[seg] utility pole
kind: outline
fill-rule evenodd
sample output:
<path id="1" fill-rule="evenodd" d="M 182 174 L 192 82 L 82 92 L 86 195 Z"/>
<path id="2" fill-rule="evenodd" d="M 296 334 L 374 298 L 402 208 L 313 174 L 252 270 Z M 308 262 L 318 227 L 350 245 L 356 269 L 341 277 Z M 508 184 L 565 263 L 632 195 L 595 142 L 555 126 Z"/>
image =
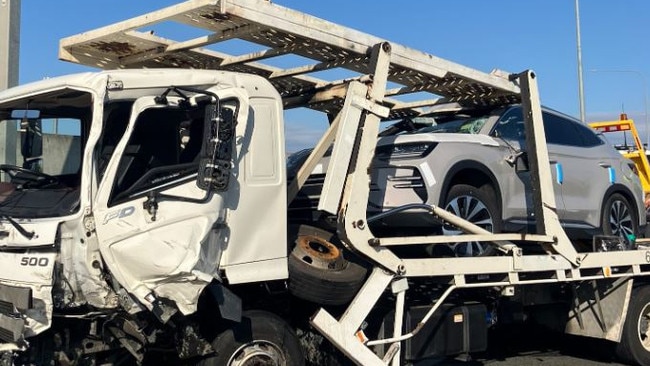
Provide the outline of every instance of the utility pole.
<path id="1" fill-rule="evenodd" d="M 584 94 L 583 80 L 582 59 L 581 39 L 580 30 L 579 0 L 575 0 L 576 31 L 577 51 L 578 77 L 579 96 L 580 118 L 583 123 L 586 121 L 585 111 Z"/>
<path id="2" fill-rule="evenodd" d="M 0 91 L 18 84 L 19 64 L 20 20 L 20 16 L 21 0 L 0 0 Z M 13 123 L 0 123 L 0 163 L 7 164 L 15 164 L 16 160 L 17 126 Z"/>

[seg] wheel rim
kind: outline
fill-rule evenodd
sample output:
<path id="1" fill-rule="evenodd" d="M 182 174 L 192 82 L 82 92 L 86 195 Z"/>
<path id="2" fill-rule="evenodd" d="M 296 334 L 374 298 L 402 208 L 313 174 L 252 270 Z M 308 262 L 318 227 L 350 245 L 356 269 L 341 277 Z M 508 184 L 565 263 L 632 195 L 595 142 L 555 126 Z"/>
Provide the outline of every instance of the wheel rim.
<path id="1" fill-rule="evenodd" d="M 648 351 L 650 351 L 650 304 L 646 304 L 643 308 L 639 317 L 638 323 L 637 325 L 639 341 L 642 346 Z"/>
<path id="2" fill-rule="evenodd" d="M 279 346 L 269 341 L 262 340 L 246 343 L 237 349 L 230 358 L 227 365 L 230 366 L 282 366 L 287 364 L 286 357 Z"/>
<path id="3" fill-rule="evenodd" d="M 494 224 L 492 216 L 487 206 L 480 200 L 473 196 L 467 195 L 463 195 L 454 198 L 446 205 L 445 209 L 453 214 L 470 222 L 488 231 L 493 232 Z M 470 241 L 468 242 L 459 242 L 448 244 L 456 256 L 463 257 L 482 256 L 490 249 L 490 244 L 485 242 Z M 442 230 L 444 235 L 458 235 L 464 233 L 450 224 L 444 223 Z"/>
<path id="4" fill-rule="evenodd" d="M 635 235 L 633 218 L 629 208 L 625 202 L 617 200 L 612 203 L 609 214 L 609 224 L 612 235 L 621 237 L 627 239 L 629 235 Z"/>
<path id="5" fill-rule="evenodd" d="M 325 239 L 312 235 L 300 235 L 296 241 L 296 245 L 291 255 L 294 255 L 306 263 L 318 268 L 334 270 L 339 270 L 343 268 L 344 261 L 342 259 L 342 254 L 339 248 Z"/>

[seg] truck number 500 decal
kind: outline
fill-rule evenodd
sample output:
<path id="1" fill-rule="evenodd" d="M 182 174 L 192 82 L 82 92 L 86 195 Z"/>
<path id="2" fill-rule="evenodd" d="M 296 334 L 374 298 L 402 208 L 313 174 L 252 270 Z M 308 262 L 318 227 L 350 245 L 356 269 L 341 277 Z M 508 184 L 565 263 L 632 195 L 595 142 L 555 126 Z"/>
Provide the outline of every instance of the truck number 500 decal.
<path id="1" fill-rule="evenodd" d="M 44 267 L 48 266 L 50 260 L 46 257 L 22 257 L 20 263 L 21 266 L 35 266 Z"/>

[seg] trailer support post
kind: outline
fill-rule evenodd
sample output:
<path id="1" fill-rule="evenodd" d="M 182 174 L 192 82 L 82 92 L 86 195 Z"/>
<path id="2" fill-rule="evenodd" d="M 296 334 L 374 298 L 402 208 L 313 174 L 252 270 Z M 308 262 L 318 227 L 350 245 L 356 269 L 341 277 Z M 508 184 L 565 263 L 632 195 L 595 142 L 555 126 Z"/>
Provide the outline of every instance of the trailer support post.
<path id="1" fill-rule="evenodd" d="M 544 143 L 545 135 L 536 77 L 533 71 L 528 70 L 520 73 L 518 77 L 520 81 L 522 92 L 522 104 L 526 135 L 526 144 L 531 173 L 531 183 L 537 229 L 538 234 L 554 236 L 555 242 L 551 245 L 541 244 L 548 251 L 559 254 L 578 267 L 581 259 L 575 249 L 561 225 L 558 216 L 552 182 L 552 177 L 547 145 Z"/>

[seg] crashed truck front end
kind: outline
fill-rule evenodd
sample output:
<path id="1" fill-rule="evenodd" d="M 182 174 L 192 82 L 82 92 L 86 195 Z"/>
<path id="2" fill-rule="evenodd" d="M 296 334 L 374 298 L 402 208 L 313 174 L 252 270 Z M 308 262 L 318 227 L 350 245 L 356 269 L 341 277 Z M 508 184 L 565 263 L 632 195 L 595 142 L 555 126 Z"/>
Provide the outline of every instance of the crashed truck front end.
<path id="1" fill-rule="evenodd" d="M 51 326 L 53 310 L 57 303 L 76 302 L 82 299 L 69 300 L 75 292 L 73 288 L 56 280 L 64 271 L 61 261 L 64 247 L 68 248 L 73 241 L 79 242 L 81 236 L 74 223 L 80 223 L 82 194 L 87 190 L 81 188 L 81 176 L 84 162 L 83 150 L 88 138 L 87 134 L 93 115 L 93 102 L 97 97 L 95 91 L 81 80 L 50 80 L 18 87 L 0 93 L 0 128 L 5 148 L 0 162 L 0 337 L 4 349 L 25 348 L 25 339 L 43 332 Z M 72 81 L 77 81 L 78 86 L 73 86 Z"/>
<path id="2" fill-rule="evenodd" d="M 64 76 L 18 87 L 0 93 L 0 112 L 7 147 L 0 172 L 0 351 L 30 348 L 31 338 L 64 321 L 84 319 L 99 340 L 103 331 L 121 327 L 139 328 L 131 321 L 146 313 L 163 329 L 171 316 L 194 314 L 205 288 L 227 303 L 219 303 L 219 311 L 239 316 L 238 301 L 222 284 L 226 277 L 230 284 L 286 279 L 286 219 L 277 215 L 286 207 L 286 182 L 283 169 L 284 155 L 281 99 L 273 87 L 261 77 L 224 72 L 189 70 L 120 70 Z M 249 230 L 251 216 L 279 224 L 261 231 Z M 262 196 L 269 202 L 262 209 L 258 205 Z M 137 337 L 145 342 L 156 337 L 145 335 Z M 115 322 L 115 313 L 123 320 Z"/>

